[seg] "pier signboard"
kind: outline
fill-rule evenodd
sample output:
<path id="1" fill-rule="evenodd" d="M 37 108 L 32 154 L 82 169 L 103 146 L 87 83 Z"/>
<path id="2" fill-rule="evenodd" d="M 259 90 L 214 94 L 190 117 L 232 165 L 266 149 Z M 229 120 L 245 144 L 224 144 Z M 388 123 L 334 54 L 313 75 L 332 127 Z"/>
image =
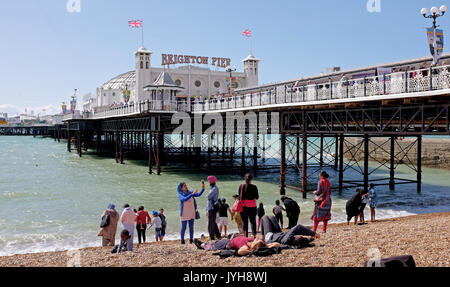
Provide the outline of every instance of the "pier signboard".
<path id="1" fill-rule="evenodd" d="M 214 57 L 197 56 L 170 54 L 162 54 L 162 58 L 161 65 L 164 66 L 168 65 L 185 64 L 194 64 L 207 65 L 212 64 L 210 65 L 225 68 L 231 65 L 231 61 L 230 58 Z"/>

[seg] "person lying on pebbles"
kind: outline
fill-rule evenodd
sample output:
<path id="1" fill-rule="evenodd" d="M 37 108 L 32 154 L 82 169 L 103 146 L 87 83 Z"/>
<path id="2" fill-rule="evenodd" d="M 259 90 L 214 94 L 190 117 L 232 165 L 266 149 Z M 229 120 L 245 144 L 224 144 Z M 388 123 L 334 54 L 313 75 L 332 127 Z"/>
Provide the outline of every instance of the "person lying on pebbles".
<path id="1" fill-rule="evenodd" d="M 194 240 L 194 243 L 198 249 L 210 251 L 227 250 L 233 250 L 237 251 L 238 255 L 243 256 L 250 254 L 252 252 L 257 250 L 262 247 L 273 248 L 280 247 L 280 244 L 276 242 L 268 244 L 261 239 L 249 238 L 241 235 L 233 234 L 230 239 L 223 239 L 212 242 L 208 242 L 204 243 L 197 239 Z"/>

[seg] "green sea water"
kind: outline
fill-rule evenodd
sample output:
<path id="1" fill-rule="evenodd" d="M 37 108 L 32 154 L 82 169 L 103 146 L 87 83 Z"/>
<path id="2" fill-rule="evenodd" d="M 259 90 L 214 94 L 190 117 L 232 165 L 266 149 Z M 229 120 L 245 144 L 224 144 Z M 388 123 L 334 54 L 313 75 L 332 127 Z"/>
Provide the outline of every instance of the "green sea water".
<path id="1" fill-rule="evenodd" d="M 179 182 L 183 181 L 187 183 L 190 189 L 199 189 L 201 179 L 206 179 L 206 173 L 164 171 L 161 176 L 147 174 L 146 162 L 126 160 L 124 165 L 116 164 L 114 158 L 102 157 L 89 153 L 80 158 L 74 153 L 67 153 L 65 143 L 58 143 L 50 139 L 27 137 L 0 137 L 0 255 L 69 249 L 100 245 L 101 239 L 96 236 L 99 230 L 100 216 L 110 202 L 114 203 L 120 213 L 124 204 L 128 202 L 134 209 L 143 204 L 148 211 L 164 208 L 168 223 L 167 232 L 167 239 L 179 239 L 179 202 L 176 188 Z M 417 194 L 414 184 L 400 186 L 394 191 L 390 191 L 385 187 L 378 187 L 380 206 L 378 213 L 379 218 L 392 217 L 436 211 L 450 211 L 450 171 L 424 168 L 423 194 Z M 260 193 L 260 201 L 265 204 L 266 213 L 271 213 L 275 200 L 279 198 L 278 173 L 259 177 L 255 181 Z M 345 221 L 345 201 L 352 195 L 353 190 L 347 190 L 341 193 L 333 193 L 332 223 Z M 239 176 L 218 176 L 219 181 L 220 197 L 224 197 L 231 201 L 242 180 Z M 297 199 L 301 207 L 300 223 L 307 225 L 311 224 L 310 218 L 313 208 L 312 196 L 303 201 L 299 192 L 287 189 L 287 196 Z M 202 217 L 195 223 L 196 235 L 206 234 L 206 193 L 196 201 Z M 401 166 L 397 172 L 404 177 L 414 178 L 415 174 Z M 387 176 L 388 170 L 377 170 L 377 176 Z M 148 238 L 154 242 L 153 231 L 148 231 Z M 330 171 L 332 183 L 337 175 Z M 349 172 L 345 178 L 356 176 Z M 236 230 L 234 223 L 230 222 L 232 230 Z"/>

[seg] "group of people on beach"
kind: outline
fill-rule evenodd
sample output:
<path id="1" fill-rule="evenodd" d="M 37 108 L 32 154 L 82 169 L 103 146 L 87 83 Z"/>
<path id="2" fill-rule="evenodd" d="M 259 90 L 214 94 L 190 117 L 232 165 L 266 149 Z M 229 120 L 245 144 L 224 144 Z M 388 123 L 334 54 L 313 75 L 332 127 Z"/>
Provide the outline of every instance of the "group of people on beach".
<path id="1" fill-rule="evenodd" d="M 235 202 L 230 206 L 225 198 L 220 198 L 218 183 L 218 179 L 213 175 L 208 176 L 209 191 L 206 195 L 206 204 L 207 228 L 209 235 L 209 242 L 204 242 L 194 239 L 195 221 L 201 218 L 197 205 L 197 199 L 205 193 L 206 187 L 205 182 L 201 180 L 201 189 L 190 190 L 185 182 L 179 183 L 177 187 L 178 197 L 180 204 L 180 241 L 182 245 L 186 243 L 185 234 L 189 228 L 189 244 L 195 244 L 199 249 L 212 250 L 234 249 L 239 255 L 245 255 L 262 247 L 273 248 L 282 245 L 291 246 L 305 246 L 318 237 L 317 231 L 319 224 L 323 223 L 323 233 L 326 233 L 328 222 L 331 218 L 331 185 L 329 181 L 327 172 L 323 171 L 319 174 L 318 188 L 314 191 L 314 210 L 311 218 L 314 227 L 310 229 L 298 224 L 300 212 L 300 207 L 296 201 L 291 198 L 284 196 L 275 201 L 275 205 L 272 210 L 273 216 L 266 215 L 263 203 L 257 204 L 259 194 L 257 186 L 253 184 L 253 176 L 249 173 L 245 175 L 243 183 L 238 186 L 237 193 L 233 197 Z M 152 218 L 143 206 L 133 210 L 127 203 L 120 217 L 123 229 L 120 236 L 120 244 L 115 246 L 112 252 L 133 251 L 133 235 L 136 228 L 139 244 L 146 241 L 146 230 L 154 225 L 156 241 L 163 241 L 167 224 L 163 209 L 152 212 Z M 359 188 L 347 203 L 348 223 L 353 216 L 356 224 L 358 216 L 364 222 L 363 208 L 369 201 L 371 209 L 371 220 L 375 221 L 375 209 L 377 202 L 377 196 L 373 185 L 370 185 L 369 193 L 364 193 Z M 114 246 L 119 214 L 111 203 L 102 215 L 101 231 L 98 235 L 103 237 L 102 246 Z M 228 225 L 228 216 L 235 222 L 239 233 L 227 237 Z M 288 219 L 288 231 L 283 233 L 283 212 L 285 212 Z"/>
<path id="2" fill-rule="evenodd" d="M 136 228 L 139 244 L 146 241 L 146 230 L 154 226 L 156 241 L 163 241 L 167 224 L 163 207 L 158 211 L 154 210 L 152 213 L 153 219 L 145 209 L 144 206 L 139 206 L 138 210 L 130 208 L 129 204 L 125 204 L 121 217 L 116 210 L 114 204 L 110 203 L 106 211 L 102 214 L 101 218 L 102 218 L 100 226 L 101 228 L 98 236 L 102 236 L 102 246 L 114 246 L 113 252 L 132 251 L 133 247 L 134 230 Z M 120 235 L 120 245 L 115 246 L 115 237 L 119 220 L 120 217 L 123 229 Z"/>
<path id="3" fill-rule="evenodd" d="M 364 210 L 368 202 L 369 203 L 371 214 L 371 222 L 375 222 L 375 211 L 378 201 L 378 197 L 375 188 L 374 184 L 370 184 L 368 192 L 365 192 L 359 188 L 356 188 L 355 193 L 347 202 L 346 205 L 347 221 L 347 225 L 349 224 L 351 219 L 354 217 L 354 224 L 357 224 L 359 217 L 360 221 L 360 224 L 365 224 Z"/>

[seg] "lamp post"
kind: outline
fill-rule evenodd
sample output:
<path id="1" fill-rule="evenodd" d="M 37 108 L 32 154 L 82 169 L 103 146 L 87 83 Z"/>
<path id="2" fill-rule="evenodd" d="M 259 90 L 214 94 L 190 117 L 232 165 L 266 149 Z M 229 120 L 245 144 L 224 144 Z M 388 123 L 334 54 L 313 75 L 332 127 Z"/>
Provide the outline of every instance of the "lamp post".
<path id="1" fill-rule="evenodd" d="M 230 76 L 229 87 L 229 94 L 231 97 L 232 93 L 232 72 L 235 72 L 237 70 L 236 66 L 233 66 L 233 69 L 231 66 L 227 66 L 226 68 L 226 72 L 229 72 Z"/>
<path id="2" fill-rule="evenodd" d="M 437 64 L 438 56 L 436 49 L 436 28 L 440 27 L 436 24 L 436 22 L 437 18 L 442 16 L 446 13 L 447 9 L 447 5 L 442 5 L 439 9 L 435 6 L 434 6 L 430 9 L 430 13 L 428 16 L 428 9 L 426 8 L 422 8 L 420 12 L 425 18 L 428 18 L 433 19 L 433 41 L 432 45 L 433 51 L 434 64 Z M 441 13 L 438 12 L 440 11 Z"/>
<path id="3" fill-rule="evenodd" d="M 129 104 L 128 103 L 130 99 L 130 91 L 128 89 L 128 83 L 125 84 L 125 89 L 123 91 L 123 96 L 125 104 Z"/>
<path id="4" fill-rule="evenodd" d="M 71 98 L 73 99 L 70 102 L 71 107 L 71 111 L 74 118 L 74 114 L 76 107 L 76 100 L 77 102 L 76 97 L 77 89 L 74 89 L 74 94 Z"/>

